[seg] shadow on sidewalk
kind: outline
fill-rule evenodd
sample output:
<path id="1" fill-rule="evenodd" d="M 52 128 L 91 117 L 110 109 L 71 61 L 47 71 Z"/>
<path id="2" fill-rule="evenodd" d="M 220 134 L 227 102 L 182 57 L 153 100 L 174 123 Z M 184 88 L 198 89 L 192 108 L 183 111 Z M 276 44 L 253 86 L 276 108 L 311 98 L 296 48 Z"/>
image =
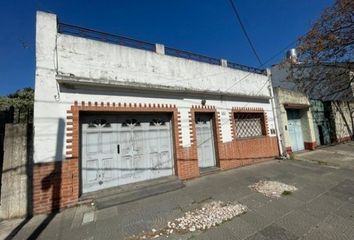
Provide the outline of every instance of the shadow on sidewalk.
<path id="1" fill-rule="evenodd" d="M 51 212 L 45 218 L 33 231 L 26 239 L 37 239 L 42 232 L 47 227 L 57 214 L 59 212 L 61 200 L 62 162 L 62 158 L 64 146 L 65 123 L 63 119 L 59 119 L 58 121 L 57 140 L 57 144 L 56 148 L 54 168 L 51 173 L 41 180 L 41 187 L 42 191 L 52 191 L 52 198 Z M 33 174 L 33 160 L 31 155 L 30 157 L 28 170 L 27 174 L 31 180 L 27 190 L 28 196 L 28 217 L 26 218 L 14 229 L 11 232 L 5 239 L 9 240 L 15 237 L 32 218 L 33 210 L 33 196 L 32 192 Z M 33 146 L 29 145 L 31 147 Z"/>

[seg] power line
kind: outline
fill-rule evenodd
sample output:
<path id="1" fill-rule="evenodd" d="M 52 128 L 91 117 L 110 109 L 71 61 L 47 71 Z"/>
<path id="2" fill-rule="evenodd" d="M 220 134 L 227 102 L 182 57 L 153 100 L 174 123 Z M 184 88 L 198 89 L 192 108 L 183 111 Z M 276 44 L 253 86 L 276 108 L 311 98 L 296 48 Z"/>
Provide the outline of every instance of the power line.
<path id="1" fill-rule="evenodd" d="M 258 67 L 262 67 L 267 63 L 271 61 L 280 54 L 282 53 L 295 43 L 298 41 L 296 40 L 292 42 L 285 47 L 283 48 L 275 54 L 269 58 L 262 64 Z M 248 73 L 248 74 L 238 80 L 236 80 L 234 84 L 233 84 L 228 88 L 225 90 L 223 91 L 227 91 L 234 87 L 236 84 L 245 79 L 253 73 Z M 258 94 L 264 87 L 264 86 L 256 93 Z"/>
<path id="2" fill-rule="evenodd" d="M 265 61 L 261 67 L 265 65 L 267 63 L 271 61 L 275 58 L 280 54 L 287 50 L 297 42 L 298 41 L 297 39 L 293 41 L 280 50 L 272 56 Z"/>
<path id="3" fill-rule="evenodd" d="M 261 60 L 250 38 L 242 21 L 240 17 L 239 13 L 233 0 L 229 0 L 230 3 L 235 14 L 243 32 L 250 46 L 258 61 L 260 65 L 263 65 Z"/>

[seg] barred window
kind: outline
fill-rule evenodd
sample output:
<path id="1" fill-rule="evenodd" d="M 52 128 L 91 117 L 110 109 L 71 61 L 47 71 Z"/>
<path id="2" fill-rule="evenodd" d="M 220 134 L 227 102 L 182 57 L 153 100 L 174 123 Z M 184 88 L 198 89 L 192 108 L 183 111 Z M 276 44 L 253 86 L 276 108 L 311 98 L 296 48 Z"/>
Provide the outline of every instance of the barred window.
<path id="1" fill-rule="evenodd" d="M 240 113 L 235 113 L 236 137 L 238 138 L 242 138 L 255 137 L 265 135 L 264 124 L 264 114 L 262 113 L 248 113 L 238 112 Z"/>

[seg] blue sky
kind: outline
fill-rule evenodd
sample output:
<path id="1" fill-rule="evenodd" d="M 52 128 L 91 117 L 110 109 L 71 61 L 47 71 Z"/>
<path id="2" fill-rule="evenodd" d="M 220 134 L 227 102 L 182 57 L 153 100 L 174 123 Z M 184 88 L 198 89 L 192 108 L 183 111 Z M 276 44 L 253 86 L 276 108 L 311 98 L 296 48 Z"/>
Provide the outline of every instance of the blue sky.
<path id="1" fill-rule="evenodd" d="M 126 36 L 154 43 L 161 43 L 171 47 L 182 49 L 214 57 L 227 59 L 234 62 L 246 65 L 258 67 L 259 65 L 247 42 L 235 17 L 228 0 L 132 0 L 128 1 L 118 0 L 105 1 L 77 0 L 0 0 L 0 95 L 5 95 L 24 87 L 34 87 L 35 69 L 35 16 L 36 10 L 42 10 L 58 14 L 59 21 L 102 31 Z M 311 25 L 320 15 L 323 10 L 334 2 L 329 0 L 235 0 L 242 19 L 260 57 L 263 62 L 307 32 Z M 285 55 L 281 54 L 266 66 L 276 63 Z"/>

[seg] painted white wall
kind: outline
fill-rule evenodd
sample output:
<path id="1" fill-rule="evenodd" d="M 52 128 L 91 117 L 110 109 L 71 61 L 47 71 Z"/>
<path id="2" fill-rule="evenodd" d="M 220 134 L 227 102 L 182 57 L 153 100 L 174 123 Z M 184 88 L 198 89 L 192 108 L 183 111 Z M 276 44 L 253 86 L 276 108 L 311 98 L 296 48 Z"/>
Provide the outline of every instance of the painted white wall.
<path id="1" fill-rule="evenodd" d="M 290 90 L 294 91 L 298 91 L 296 84 L 291 78 L 290 66 L 288 63 L 284 63 L 282 64 L 277 64 L 272 66 L 271 71 L 271 79 L 273 87 L 274 88 L 281 88 Z"/>
<path id="2" fill-rule="evenodd" d="M 269 96 L 268 89 L 265 87 L 261 89 L 260 86 L 267 84 L 268 79 L 265 75 L 247 72 L 210 64 L 164 55 L 153 52 L 88 39 L 61 34 L 57 35 L 58 72 L 65 75 L 70 74 L 80 78 L 87 78 L 93 80 L 107 80 L 128 83 L 151 84 L 185 89 L 189 89 L 247 95 L 254 96 Z"/>
<path id="3" fill-rule="evenodd" d="M 229 113 L 233 107 L 259 107 L 264 109 L 268 115 L 269 129 L 274 129 L 274 120 L 270 101 L 254 101 L 250 102 L 249 98 L 235 97 L 239 95 L 269 97 L 269 84 L 267 76 L 189 60 L 164 55 L 152 52 L 65 35 L 57 33 L 56 15 L 41 12 L 37 12 L 36 46 L 36 82 L 35 86 L 34 135 L 34 162 L 59 161 L 65 159 L 65 145 L 66 139 L 65 128 L 66 112 L 75 101 L 108 102 L 167 104 L 175 104 L 180 112 L 182 129 L 181 133 L 183 146 L 187 147 L 191 145 L 190 137 L 188 112 L 192 105 L 200 105 L 202 99 L 206 99 L 206 105 L 215 106 L 220 113 L 222 125 L 221 129 L 223 142 L 228 142 L 232 140 Z M 126 84 L 144 84 L 190 90 L 198 92 L 192 97 L 181 95 L 163 93 L 154 95 L 153 91 L 146 86 L 145 92 L 127 94 L 127 91 L 118 87 L 97 89 L 97 92 L 83 88 L 69 89 L 59 85 L 57 81 L 58 76 L 70 76 L 73 81 L 80 79 L 88 79 L 98 83 L 102 81 L 119 82 Z M 218 93 L 220 98 L 213 96 L 201 94 L 202 91 Z M 234 97 L 223 98 L 224 94 L 235 95 Z"/>
<path id="4" fill-rule="evenodd" d="M 65 126 L 62 125 L 66 118 L 65 116 L 66 106 L 63 106 L 58 100 L 59 93 L 58 91 L 59 87 L 55 79 L 56 73 L 56 40 L 57 26 L 56 15 L 42 12 L 37 12 L 36 33 L 36 65 L 35 88 L 34 119 L 34 162 L 44 162 L 51 161 L 55 159 L 59 160 L 64 159 L 65 155 L 64 140 L 60 131 L 63 127 L 65 130 Z M 62 139 L 56 139 L 60 137 Z"/>

